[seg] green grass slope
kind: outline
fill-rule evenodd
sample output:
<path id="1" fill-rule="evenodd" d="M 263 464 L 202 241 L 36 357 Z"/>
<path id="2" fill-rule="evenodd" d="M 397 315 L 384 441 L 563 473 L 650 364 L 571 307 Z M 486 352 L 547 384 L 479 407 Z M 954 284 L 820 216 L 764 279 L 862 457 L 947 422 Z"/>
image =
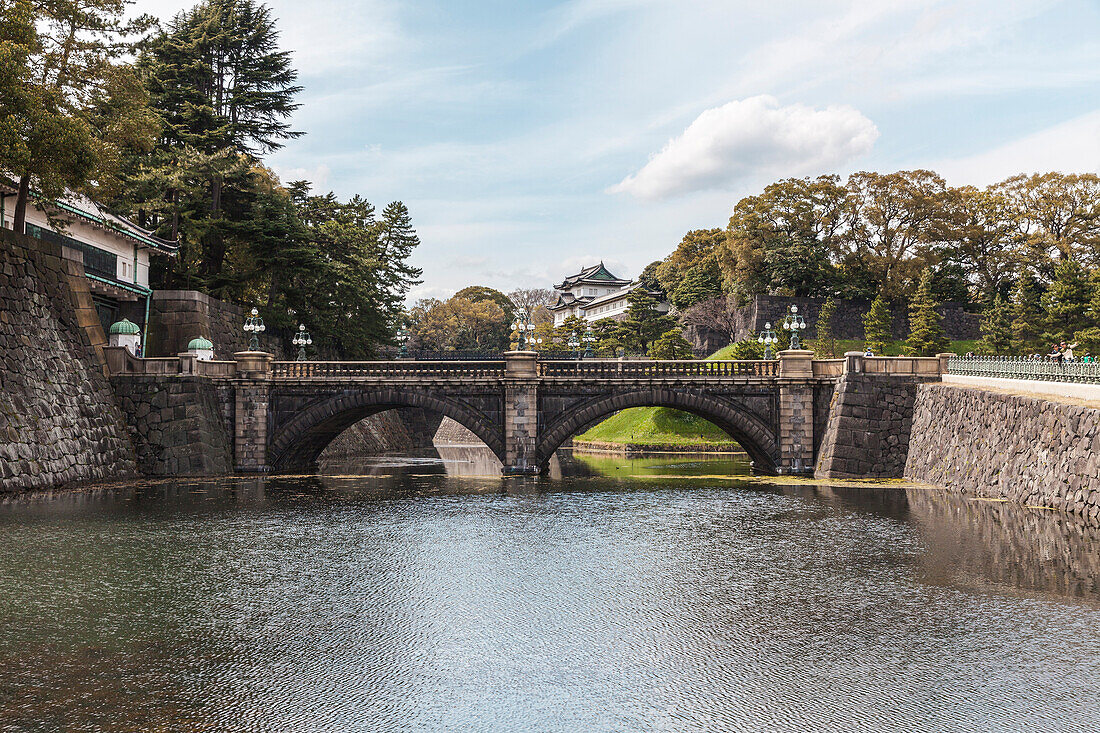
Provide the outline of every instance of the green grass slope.
<path id="1" fill-rule="evenodd" d="M 708 421 L 689 413 L 662 407 L 640 407 L 623 410 L 575 438 L 575 442 L 600 442 L 629 445 L 673 447 L 710 446 L 727 446 L 732 448 L 736 445 L 728 435 Z"/>

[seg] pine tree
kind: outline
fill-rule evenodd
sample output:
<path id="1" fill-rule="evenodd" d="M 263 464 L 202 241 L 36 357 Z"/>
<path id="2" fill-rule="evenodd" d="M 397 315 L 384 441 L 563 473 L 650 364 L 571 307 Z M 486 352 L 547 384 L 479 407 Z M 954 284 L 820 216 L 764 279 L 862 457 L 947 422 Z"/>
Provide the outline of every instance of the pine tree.
<path id="1" fill-rule="evenodd" d="M 988 305 L 981 319 L 981 330 L 983 335 L 978 344 L 978 351 L 985 354 L 1004 355 L 1010 353 L 1013 349 L 1012 311 L 1010 304 L 1006 303 L 1002 296 L 998 292 L 992 303 Z"/>
<path id="2" fill-rule="evenodd" d="M 694 355 L 691 344 L 683 337 L 680 329 L 675 328 L 667 331 L 658 339 L 653 344 L 649 350 L 648 355 L 654 359 L 692 359 Z"/>
<path id="3" fill-rule="evenodd" d="M 625 318 L 619 327 L 625 346 L 647 353 L 651 343 L 675 326 L 675 320 L 669 316 L 660 314 L 657 309 L 658 302 L 644 287 L 638 287 L 631 291 L 627 298 L 629 304 Z"/>
<path id="4" fill-rule="evenodd" d="M 1087 313 L 1090 325 L 1074 334 L 1074 340 L 1079 344 L 1080 354 L 1100 355 L 1100 271 L 1094 271 L 1092 276 L 1093 294 Z"/>
<path id="5" fill-rule="evenodd" d="M 1065 259 L 1056 266 L 1054 280 L 1042 298 L 1042 303 L 1047 316 L 1045 337 L 1052 342 L 1073 341 L 1074 334 L 1090 326 L 1087 312 L 1093 293 L 1092 284 L 1089 280 L 1087 271 L 1074 259 Z"/>
<path id="6" fill-rule="evenodd" d="M 1034 353 L 1042 350 L 1042 337 L 1044 317 L 1042 309 L 1040 285 L 1026 269 L 1020 268 L 1012 294 L 1011 309 L 1012 350 L 1021 354 Z"/>
<path id="7" fill-rule="evenodd" d="M 907 341 L 908 350 L 915 356 L 933 356 L 946 350 L 949 344 L 942 325 L 942 317 L 936 309 L 937 305 L 933 293 L 933 274 L 930 268 L 926 268 L 922 273 L 917 293 L 910 305 L 910 335 Z"/>
<path id="8" fill-rule="evenodd" d="M 838 308 L 835 301 L 831 296 L 826 298 L 819 312 L 816 327 L 816 336 L 813 345 L 824 355 L 834 358 L 836 349 L 836 340 L 832 322 Z"/>
<path id="9" fill-rule="evenodd" d="M 384 209 L 380 223 L 381 229 L 380 243 L 382 247 L 380 256 L 384 274 L 384 280 L 390 297 L 398 304 L 403 303 L 407 294 L 412 287 L 421 283 L 422 270 L 409 264 L 408 260 L 420 241 L 412 225 L 411 217 L 406 206 L 400 200 L 391 203 Z"/>
<path id="10" fill-rule="evenodd" d="M 874 299 L 868 312 L 863 319 L 865 334 L 866 347 L 878 356 L 885 353 L 887 343 L 891 342 L 893 335 L 893 316 L 886 301 L 881 294 Z"/>

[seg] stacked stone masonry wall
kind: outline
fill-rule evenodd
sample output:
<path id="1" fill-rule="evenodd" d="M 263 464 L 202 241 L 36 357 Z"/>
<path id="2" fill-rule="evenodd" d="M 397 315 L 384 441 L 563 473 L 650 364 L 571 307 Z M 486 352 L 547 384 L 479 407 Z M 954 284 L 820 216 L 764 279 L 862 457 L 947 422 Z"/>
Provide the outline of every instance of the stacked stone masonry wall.
<path id="1" fill-rule="evenodd" d="M 44 489 L 97 480 L 132 477 L 137 474 L 133 448 L 88 331 L 83 328 L 69 283 L 70 272 L 58 246 L 0 229 L 0 377 L 0 490 Z"/>
<path id="2" fill-rule="evenodd" d="M 920 387 L 914 410 L 913 439 L 905 469 L 905 478 L 943 486 L 961 492 L 984 497 L 1005 499 L 1027 505 L 1051 507 L 1093 519 L 1100 517 L 1100 409 L 1004 393 L 939 384 Z"/>
<path id="3" fill-rule="evenodd" d="M 155 476 L 206 476 L 230 473 L 233 469 L 230 437 L 226 430 L 226 407 L 223 403 L 227 395 L 208 379 L 184 376 L 170 378 L 137 376 L 112 377 L 112 382 L 124 413 L 143 473 Z"/>
<path id="4" fill-rule="evenodd" d="M 818 456 L 815 477 L 823 479 L 873 478 L 900 478 L 904 473 L 913 425 L 913 408 L 918 385 L 931 380 L 927 377 L 872 375 L 849 372 L 838 382 L 829 411 L 829 415 Z"/>

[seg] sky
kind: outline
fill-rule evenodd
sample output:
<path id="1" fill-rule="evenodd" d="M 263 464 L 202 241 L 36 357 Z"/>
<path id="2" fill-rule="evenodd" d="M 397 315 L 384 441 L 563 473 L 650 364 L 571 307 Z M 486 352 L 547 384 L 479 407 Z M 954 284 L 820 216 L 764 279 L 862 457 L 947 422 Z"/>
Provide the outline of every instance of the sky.
<path id="1" fill-rule="evenodd" d="M 688 230 L 726 226 L 735 201 L 782 177 L 920 168 L 936 170 L 952 185 L 985 185 L 1021 172 L 1100 172 L 1100 2 L 1090 0 L 546 0 L 269 0 L 304 87 L 292 125 L 306 134 L 267 159 L 283 180 L 306 179 L 345 198 L 359 193 L 380 208 L 393 199 L 406 202 L 422 242 L 413 260 L 425 273 L 410 298 L 445 297 L 468 285 L 547 288 L 584 266 L 603 260 L 619 277 L 635 277 L 645 265 L 670 253 Z M 137 0 L 136 9 L 166 20 L 192 2 Z"/>

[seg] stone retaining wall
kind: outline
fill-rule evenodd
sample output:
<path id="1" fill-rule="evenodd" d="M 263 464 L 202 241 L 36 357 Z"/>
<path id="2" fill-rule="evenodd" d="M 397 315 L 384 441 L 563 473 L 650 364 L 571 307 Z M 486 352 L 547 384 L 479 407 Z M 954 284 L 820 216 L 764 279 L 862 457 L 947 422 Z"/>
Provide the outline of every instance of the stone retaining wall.
<path id="1" fill-rule="evenodd" d="M 248 341 L 242 328 L 245 321 L 245 311 L 237 305 L 216 299 L 196 291 L 158 290 L 152 296 L 147 350 L 149 356 L 174 356 L 184 351 L 188 343 L 198 336 L 204 336 L 214 343 L 215 359 L 231 359 L 233 353 L 247 349 Z M 265 343 L 265 348 L 270 349 L 271 344 Z"/>
<path id="2" fill-rule="evenodd" d="M 344 461 L 358 457 L 380 455 L 390 453 L 415 453 L 434 450 L 433 438 L 443 419 L 442 415 L 417 408 L 399 408 L 384 411 L 366 418 L 354 424 L 334 439 L 322 453 L 319 459 L 320 463 Z"/>
<path id="3" fill-rule="evenodd" d="M 231 450 L 232 445 L 226 422 L 232 397 L 227 388 L 220 390 L 212 380 L 190 376 L 168 378 L 149 376 L 120 376 L 111 379 L 127 423 L 143 474 L 155 476 L 205 476 L 231 473 L 233 469 Z"/>
<path id="4" fill-rule="evenodd" d="M 914 411 L 913 436 L 904 474 L 905 478 L 944 486 L 961 492 L 1037 506 L 1046 506 L 1095 519 L 1100 517 L 1100 409 L 1025 396 L 939 384 L 920 387 Z"/>
<path id="5" fill-rule="evenodd" d="M 919 385 L 939 378 L 905 375 L 867 374 L 855 372 L 845 374 L 836 386 L 828 414 L 828 420 L 818 453 L 815 477 L 821 479 L 879 478 L 899 478 L 903 475 L 910 446 L 914 403 Z"/>
<path id="6" fill-rule="evenodd" d="M 42 489 L 89 481 L 136 476 L 133 446 L 123 427 L 123 419 L 95 351 L 89 329 L 82 328 L 76 305 L 69 283 L 69 265 L 56 245 L 0 229 L 0 437 L 0 490 Z"/>

